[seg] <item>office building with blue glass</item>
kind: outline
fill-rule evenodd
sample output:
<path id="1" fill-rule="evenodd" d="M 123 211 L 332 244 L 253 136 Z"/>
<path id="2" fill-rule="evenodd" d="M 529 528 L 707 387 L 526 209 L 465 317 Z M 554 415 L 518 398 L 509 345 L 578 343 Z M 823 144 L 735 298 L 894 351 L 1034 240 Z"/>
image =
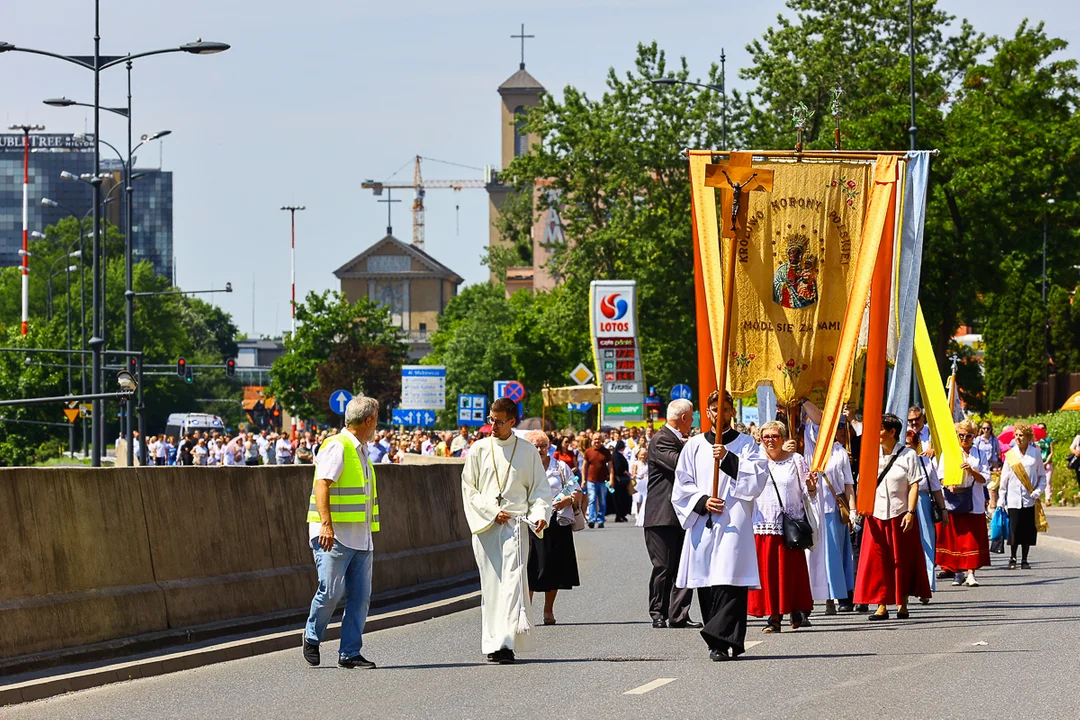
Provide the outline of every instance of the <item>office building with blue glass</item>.
<path id="1" fill-rule="evenodd" d="M 30 134 L 31 150 L 29 158 L 29 230 L 41 232 L 70 215 L 68 209 L 80 217 L 89 216 L 92 206 L 92 188 L 87 182 L 63 180 L 60 174 L 65 171 L 76 176 L 93 174 L 92 141 L 70 134 Z M 171 280 L 173 276 L 172 195 L 172 172 L 155 169 L 143 169 L 136 167 L 134 172 L 144 174 L 133 183 L 133 251 L 136 262 L 144 260 L 151 262 L 156 272 Z M 0 134 L 0 267 L 21 265 L 23 199 L 23 134 Z M 102 172 L 113 174 L 102 185 L 105 197 L 116 198 L 106 205 L 105 219 L 123 230 L 122 186 L 111 192 L 112 187 L 122 184 L 119 160 L 102 157 Z M 50 199 L 69 209 L 41 205 L 43 197 Z"/>

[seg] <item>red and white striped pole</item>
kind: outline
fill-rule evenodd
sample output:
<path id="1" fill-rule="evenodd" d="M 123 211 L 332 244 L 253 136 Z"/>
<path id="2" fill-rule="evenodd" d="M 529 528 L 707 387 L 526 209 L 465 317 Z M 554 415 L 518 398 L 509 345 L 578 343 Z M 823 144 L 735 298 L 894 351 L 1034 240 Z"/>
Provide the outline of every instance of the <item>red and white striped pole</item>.
<path id="1" fill-rule="evenodd" d="M 291 220 L 291 260 L 290 265 L 291 287 L 291 333 L 295 335 L 296 327 L 296 298 L 295 275 L 295 212 L 306 210 L 305 206 L 282 206 L 281 210 L 290 212 Z M 295 441 L 297 434 L 297 422 L 296 418 L 291 416 L 291 440 Z"/>
<path id="2" fill-rule="evenodd" d="M 21 334 L 25 336 L 28 332 L 29 316 L 29 248 L 28 244 L 29 232 L 29 154 L 30 146 L 29 135 L 31 131 L 44 131 L 44 126 L 30 125 L 11 125 L 10 130 L 22 130 L 24 134 L 24 160 L 22 234 L 21 281 Z"/>

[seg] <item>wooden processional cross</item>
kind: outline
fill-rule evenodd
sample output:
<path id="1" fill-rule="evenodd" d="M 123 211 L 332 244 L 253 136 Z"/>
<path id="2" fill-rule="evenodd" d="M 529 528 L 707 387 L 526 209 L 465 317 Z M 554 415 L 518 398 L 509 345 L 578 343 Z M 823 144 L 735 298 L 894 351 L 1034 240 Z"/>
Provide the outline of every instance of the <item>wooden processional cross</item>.
<path id="1" fill-rule="evenodd" d="M 718 405 L 719 417 L 722 417 L 725 393 L 727 386 L 729 347 L 731 343 L 731 321 L 734 298 L 735 268 L 738 239 L 745 237 L 749 203 L 748 193 L 756 191 L 771 192 L 773 186 L 774 170 L 752 167 L 752 153 L 731 152 L 727 163 L 707 164 L 705 171 L 705 186 L 720 189 L 721 198 L 720 239 L 720 254 L 724 267 L 723 291 L 724 295 L 722 333 L 719 345 L 723 348 L 716 361 L 717 377 L 717 387 L 720 392 Z M 717 458 L 714 462 L 713 498 L 718 497 L 720 462 Z M 729 251 L 725 257 L 723 238 L 730 238 Z"/>

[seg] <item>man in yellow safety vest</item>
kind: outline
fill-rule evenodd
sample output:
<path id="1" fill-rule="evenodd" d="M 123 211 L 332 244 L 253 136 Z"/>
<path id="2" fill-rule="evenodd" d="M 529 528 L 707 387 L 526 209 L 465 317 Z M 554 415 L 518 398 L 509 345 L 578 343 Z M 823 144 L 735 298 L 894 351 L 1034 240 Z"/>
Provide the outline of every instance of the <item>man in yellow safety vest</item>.
<path id="1" fill-rule="evenodd" d="M 309 537 L 318 573 L 319 585 L 312 601 L 304 635 L 303 658 L 312 666 L 321 662 L 319 647 L 332 614 L 344 598 L 345 608 L 341 630 L 338 665 L 345 668 L 373 669 L 377 666 L 360 655 L 362 635 L 370 604 L 373 548 L 372 533 L 379 531 L 379 508 L 374 467 L 367 455 L 367 445 L 375 434 L 379 408 L 378 400 L 357 394 L 345 407 L 345 430 L 323 442 L 316 458 L 313 486 L 308 509 Z"/>

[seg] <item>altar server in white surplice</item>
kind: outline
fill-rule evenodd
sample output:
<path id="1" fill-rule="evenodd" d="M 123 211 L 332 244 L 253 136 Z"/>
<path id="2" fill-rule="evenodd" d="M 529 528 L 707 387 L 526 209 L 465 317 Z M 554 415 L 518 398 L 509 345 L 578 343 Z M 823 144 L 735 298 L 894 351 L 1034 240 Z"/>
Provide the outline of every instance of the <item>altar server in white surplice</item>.
<path id="1" fill-rule="evenodd" d="M 714 426 L 723 429 L 718 441 L 715 430 L 693 437 L 685 444 L 676 468 L 672 504 L 685 532 L 676 584 L 679 588 L 708 588 L 702 636 L 710 648 L 710 658 L 715 661 L 734 659 L 745 651 L 748 588 L 760 588 L 752 520 L 754 499 L 763 491 L 768 478 L 768 460 L 753 438 L 731 428 L 734 409 L 730 395 L 726 394 L 722 417 L 717 419 L 718 392 L 712 392 L 707 403 L 707 413 Z M 718 498 L 712 498 L 715 456 L 720 458 Z"/>
<path id="2" fill-rule="evenodd" d="M 465 515 L 473 537 L 472 542 L 481 580 L 482 649 L 491 663 L 512 664 L 515 660 L 515 652 L 529 649 L 529 632 L 531 624 L 527 577 L 529 542 L 525 533 L 531 531 L 541 538 L 551 511 L 551 489 L 539 455 L 531 444 L 514 434 L 513 429 L 517 422 L 517 407 L 510 399 L 500 398 L 491 405 L 492 437 L 476 442 L 469 450 L 462 476 L 462 485 Z"/>

